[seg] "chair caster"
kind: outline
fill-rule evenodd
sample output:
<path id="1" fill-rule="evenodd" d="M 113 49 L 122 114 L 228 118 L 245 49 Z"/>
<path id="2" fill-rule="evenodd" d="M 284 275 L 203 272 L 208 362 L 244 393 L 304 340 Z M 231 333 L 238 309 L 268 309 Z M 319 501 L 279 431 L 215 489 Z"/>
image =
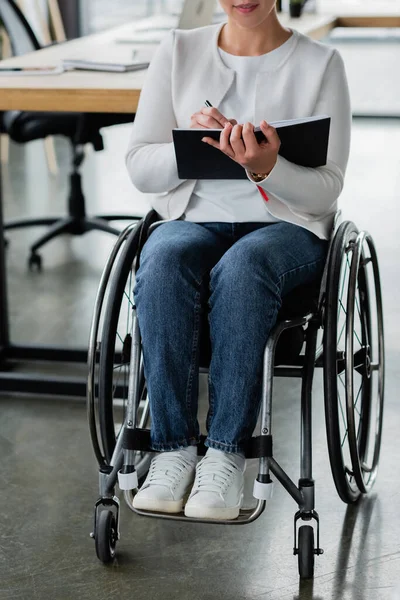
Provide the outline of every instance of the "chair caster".
<path id="1" fill-rule="evenodd" d="M 33 271 L 35 267 L 37 271 L 42 271 L 42 258 L 40 255 L 36 253 L 32 253 L 29 258 L 28 261 L 28 267 L 30 271 Z"/>
<path id="2" fill-rule="evenodd" d="M 90 537 L 95 540 L 95 544 L 96 554 L 99 560 L 104 563 L 109 563 L 114 559 L 116 552 L 116 544 L 120 536 L 119 533 L 119 499 L 115 496 L 111 497 L 100 497 L 95 504 L 94 523 L 93 533 L 90 534 Z"/>
<path id="3" fill-rule="evenodd" d="M 117 526 L 117 522 L 115 514 L 112 510 L 102 510 L 99 515 L 96 526 L 96 531 L 94 535 L 96 552 L 98 559 L 104 563 L 109 563 L 115 558 L 115 550 L 118 537 Z"/>

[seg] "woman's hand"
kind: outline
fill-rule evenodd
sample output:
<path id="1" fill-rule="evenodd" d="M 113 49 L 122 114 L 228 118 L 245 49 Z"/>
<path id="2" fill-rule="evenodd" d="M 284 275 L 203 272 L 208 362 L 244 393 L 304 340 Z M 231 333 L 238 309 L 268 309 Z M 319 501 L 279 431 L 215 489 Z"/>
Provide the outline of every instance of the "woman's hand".
<path id="1" fill-rule="evenodd" d="M 243 125 L 233 125 L 230 123 L 226 123 L 220 137 L 219 142 L 207 137 L 203 138 L 203 141 L 220 150 L 232 159 L 249 171 L 255 173 L 269 174 L 272 170 L 276 163 L 281 143 L 275 128 L 262 121 L 260 127 L 266 139 L 259 144 L 254 133 L 254 127 L 250 122 Z"/>
<path id="2" fill-rule="evenodd" d="M 236 125 L 237 121 L 233 119 L 228 119 L 223 115 L 214 107 L 204 107 L 202 110 L 192 115 L 191 120 L 190 128 L 203 129 L 223 129 L 226 124 Z"/>

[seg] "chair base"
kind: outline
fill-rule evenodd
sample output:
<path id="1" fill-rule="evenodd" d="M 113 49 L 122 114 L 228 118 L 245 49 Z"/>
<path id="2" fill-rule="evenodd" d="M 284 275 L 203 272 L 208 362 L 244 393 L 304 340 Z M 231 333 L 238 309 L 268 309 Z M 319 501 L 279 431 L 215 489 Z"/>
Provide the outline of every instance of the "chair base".
<path id="1" fill-rule="evenodd" d="M 70 192 L 68 200 L 68 215 L 65 217 L 56 217 L 32 219 L 21 219 L 12 221 L 4 224 L 4 230 L 10 230 L 20 228 L 39 226 L 48 226 L 49 230 L 33 244 L 30 249 L 31 253 L 27 263 L 31 269 L 34 266 L 41 269 L 41 258 L 37 251 L 43 246 L 53 239 L 63 234 L 80 235 L 90 231 L 101 231 L 119 236 L 122 231 L 109 225 L 107 221 L 119 220 L 138 221 L 143 217 L 132 215 L 125 215 L 109 214 L 90 217 L 86 216 L 85 201 L 84 195 L 82 189 L 81 175 L 78 169 L 83 159 L 83 153 L 76 147 L 74 147 L 74 168 L 70 176 Z"/>
<path id="2" fill-rule="evenodd" d="M 26 220 L 26 219 L 9 222 L 4 227 L 5 230 L 38 226 L 49 226 L 47 233 L 40 237 L 35 244 L 31 245 L 31 254 L 35 254 L 37 250 L 51 240 L 63 234 L 82 235 L 87 232 L 94 230 L 107 232 L 118 236 L 122 231 L 109 225 L 107 221 L 116 220 L 125 220 L 134 221 L 142 218 L 132 215 L 98 215 L 100 216 L 77 218 L 73 217 L 55 218 L 47 218 Z"/>

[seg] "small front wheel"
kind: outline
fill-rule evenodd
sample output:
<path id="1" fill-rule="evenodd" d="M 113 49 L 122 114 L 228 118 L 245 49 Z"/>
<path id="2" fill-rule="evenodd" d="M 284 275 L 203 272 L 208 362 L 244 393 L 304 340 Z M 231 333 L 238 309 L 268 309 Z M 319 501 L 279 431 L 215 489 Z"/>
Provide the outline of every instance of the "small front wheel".
<path id="1" fill-rule="evenodd" d="M 298 562 L 299 574 L 301 579 L 309 579 L 313 578 L 314 572 L 314 530 L 312 526 L 300 526 L 298 534 Z"/>
<path id="2" fill-rule="evenodd" d="M 114 512 L 110 510 L 102 510 L 99 515 L 96 527 L 95 538 L 95 544 L 97 557 L 104 563 L 109 563 L 115 558 L 115 549 L 118 535 L 117 530 L 116 518 Z"/>

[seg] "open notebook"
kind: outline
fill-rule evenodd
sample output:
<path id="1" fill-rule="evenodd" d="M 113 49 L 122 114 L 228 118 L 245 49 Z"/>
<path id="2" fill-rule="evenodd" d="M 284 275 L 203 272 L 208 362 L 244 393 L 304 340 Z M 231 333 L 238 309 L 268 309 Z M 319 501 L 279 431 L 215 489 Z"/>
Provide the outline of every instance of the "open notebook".
<path id="1" fill-rule="evenodd" d="M 245 169 L 219 150 L 201 141 L 203 137 L 211 137 L 218 141 L 221 133 L 220 129 L 177 129 L 172 130 L 179 178 L 184 179 L 246 179 L 247 177 Z M 308 167 L 317 167 L 326 165 L 331 117 L 324 115 L 320 115 L 306 118 L 272 122 L 268 124 L 276 128 L 281 141 L 279 154 L 291 162 Z M 260 143 L 265 138 L 258 126 L 255 130 L 255 135 Z"/>

